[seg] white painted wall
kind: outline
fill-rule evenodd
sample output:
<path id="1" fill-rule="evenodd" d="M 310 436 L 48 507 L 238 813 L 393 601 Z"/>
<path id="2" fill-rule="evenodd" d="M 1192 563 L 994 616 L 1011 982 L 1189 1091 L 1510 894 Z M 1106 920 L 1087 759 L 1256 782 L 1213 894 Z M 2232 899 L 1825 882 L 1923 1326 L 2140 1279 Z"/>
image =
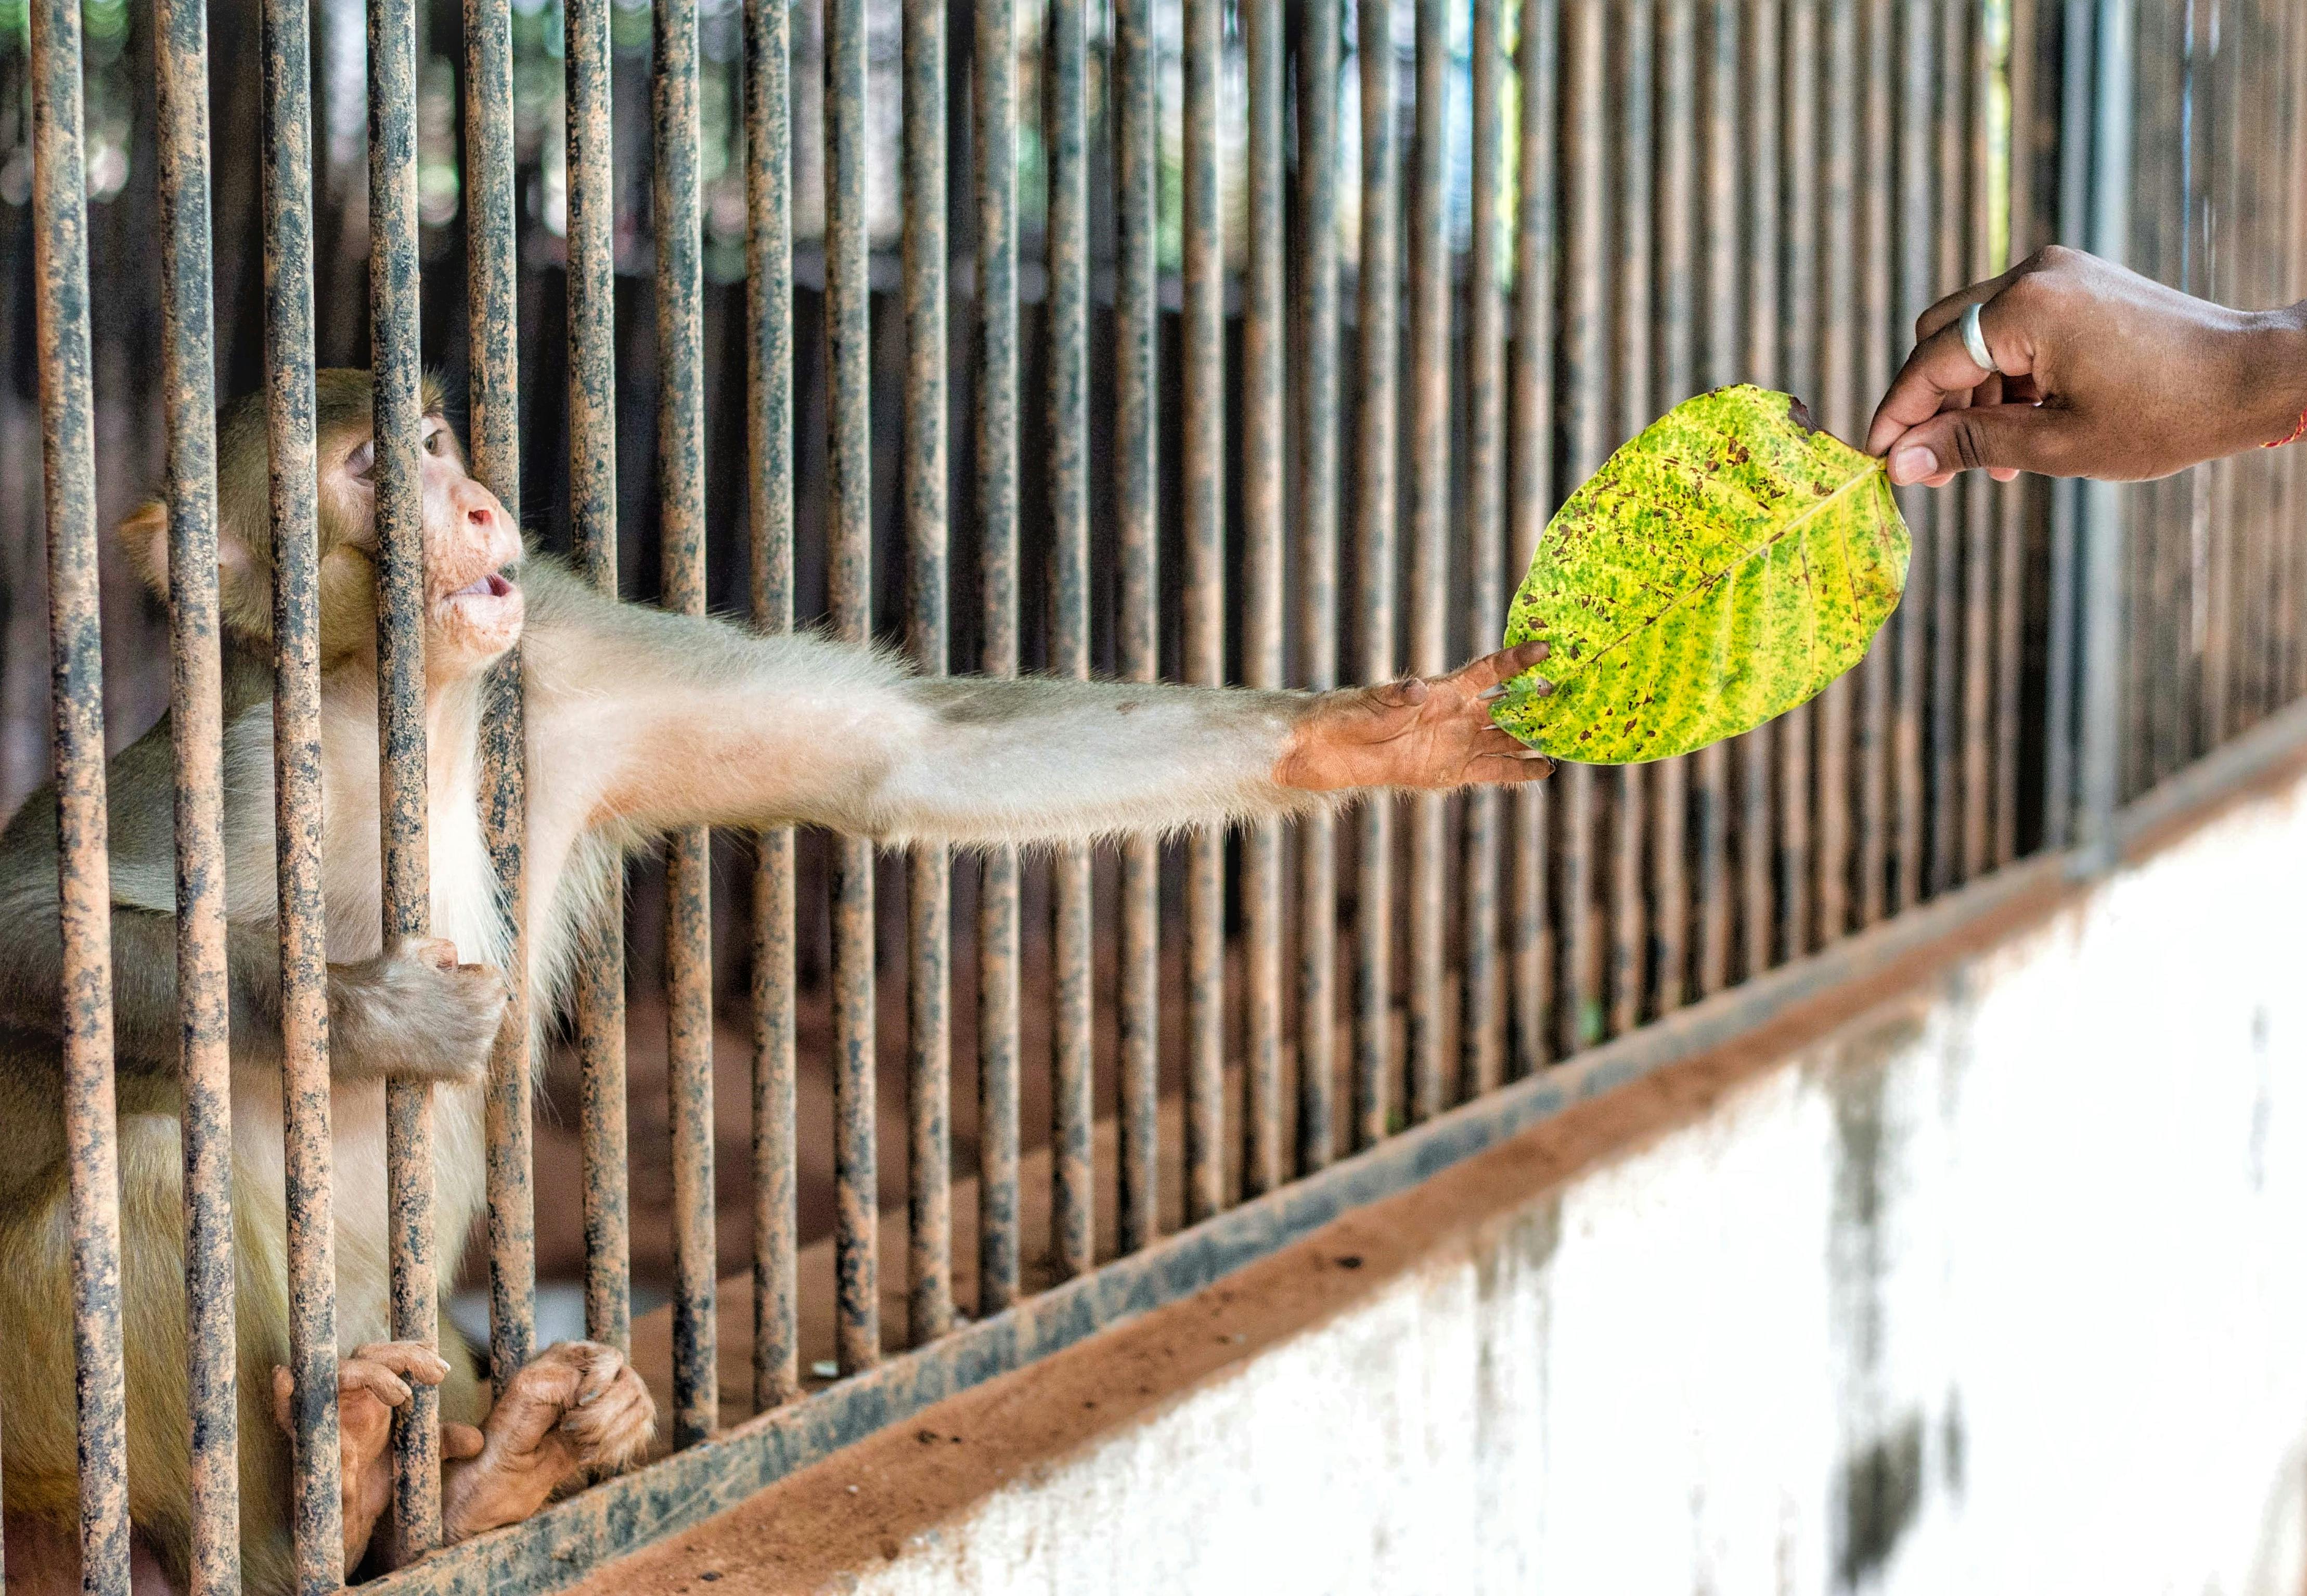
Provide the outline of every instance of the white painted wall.
<path id="1" fill-rule="evenodd" d="M 1710 1120 L 1594 1174 L 1469 1247 L 1456 1246 L 1368 1302 L 983 1505 L 857 1582 L 866 1592 L 2085 1592 L 2299 1596 L 2307 1558 L 2307 792 L 2236 811 L 2099 890 L 2083 908 L 1968 966 L 1933 1002 L 1871 1021 L 1740 1092 Z"/>

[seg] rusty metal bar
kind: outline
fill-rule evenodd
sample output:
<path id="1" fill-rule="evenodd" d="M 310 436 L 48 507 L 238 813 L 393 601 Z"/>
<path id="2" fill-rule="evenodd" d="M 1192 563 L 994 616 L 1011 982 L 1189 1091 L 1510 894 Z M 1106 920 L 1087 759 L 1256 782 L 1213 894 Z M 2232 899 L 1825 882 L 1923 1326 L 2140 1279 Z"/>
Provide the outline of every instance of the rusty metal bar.
<path id="1" fill-rule="evenodd" d="M 1521 0 L 1516 69 L 1520 94 L 1519 188 L 1514 248 L 1515 296 L 1513 315 L 1510 569 L 1515 580 L 1527 570 L 1553 508 L 1556 401 L 1557 162 L 1561 22 L 1558 0 Z M 1552 1057 L 1556 1022 L 1555 951 L 1548 913 L 1549 807 L 1548 785 L 1526 785 L 1514 797 L 1511 949 L 1515 1076 L 1530 1075 Z"/>
<path id="2" fill-rule="evenodd" d="M 1113 116 L 1117 137 L 1117 216 L 1115 480 L 1119 543 L 1117 648 L 1119 674 L 1128 680 L 1151 682 L 1158 669 L 1157 367 L 1156 192 L 1159 167 L 1152 0 L 1115 0 Z M 1157 1234 L 1159 844 L 1136 837 L 1125 844 L 1122 864 L 1119 1017 L 1119 1231 L 1124 1255 L 1146 1248 Z"/>
<path id="3" fill-rule="evenodd" d="M 1709 0 L 1702 86 L 1704 103 L 1704 252 L 1700 382 L 1711 390 L 1743 380 L 1740 210 L 1741 0 Z M 1721 990 L 1729 978 L 1735 904 L 1730 872 L 1731 748 L 1718 742 L 1695 755 L 1695 894 L 1700 909 L 1694 991 L 1702 999 Z"/>
<path id="4" fill-rule="evenodd" d="M 790 0 L 746 0 L 744 69 L 747 210 L 747 423 L 750 614 L 757 631 L 786 633 L 793 623 L 794 504 L 791 223 Z M 752 1384 L 756 1412 L 792 1401 L 800 1392 L 797 1302 L 794 842 L 788 828 L 757 836 L 752 910 L 750 1165 L 753 1206 Z"/>
<path id="5" fill-rule="evenodd" d="M 866 207 L 866 34 L 863 0 L 827 0 L 824 39 L 825 325 L 829 438 L 827 468 L 828 613 L 835 636 L 864 643 L 870 636 L 871 536 L 870 285 Z M 879 1361 L 874 931 L 874 849 L 870 841 L 843 837 L 833 849 L 836 1368 L 845 1377 Z"/>
<path id="6" fill-rule="evenodd" d="M 697 0 L 656 0 L 652 88 L 657 383 L 656 436 L 663 604 L 676 613 L 702 617 L 707 610 L 702 305 L 702 230 Z M 713 1039 L 709 831 L 699 826 L 676 832 L 667 843 L 665 945 L 668 1032 L 668 1112 L 673 1146 L 672 1439 L 676 1449 L 708 1438 L 718 1426 Z"/>
<path id="7" fill-rule="evenodd" d="M 1392 0 L 1368 0 L 1358 6 L 1361 177 L 1362 184 L 1358 285 L 1359 314 L 1356 614 L 1360 674 L 1368 682 L 1384 681 L 1395 673 L 1395 514 L 1397 432 L 1398 219 Z M 1352 1147 L 1359 1151 L 1385 1137 L 1392 1102 L 1391 970 L 1394 811 L 1384 797 L 1366 801 L 1358 816 Z"/>
<path id="8" fill-rule="evenodd" d="M 1798 395 L 1815 399 L 1819 376 L 1818 43 L 1821 0 L 1782 0 L 1780 321 L 1782 351 L 1778 383 Z M 1793 959 L 1806 955 L 1814 945 L 1813 845 L 1814 708 L 1806 702 L 1780 716 L 1773 734 L 1780 767 L 1778 816 L 1780 823 L 1779 888 L 1783 957 Z"/>
<path id="9" fill-rule="evenodd" d="M 908 0 L 903 19 L 905 150 L 904 312 L 906 342 L 904 485 L 908 653 L 922 674 L 944 675 L 949 667 L 948 552 L 950 522 L 948 364 L 947 5 L 944 0 Z M 916 844 L 908 862 L 908 1331 L 913 1345 L 925 1344 L 952 1328 L 951 1059 L 951 872 L 948 851 L 940 844 Z"/>
<path id="10" fill-rule="evenodd" d="M 1184 574 L 1183 674 L 1193 682 L 1216 684 L 1225 676 L 1224 499 L 1225 390 L 1224 351 L 1224 265 L 1219 208 L 1219 100 L 1222 66 L 1223 0 L 1183 0 L 1182 307 L 1179 333 L 1183 382 L 1180 486 Z M 1186 880 L 1185 1217 L 1189 1225 L 1214 1215 L 1224 1204 L 1223 1111 L 1225 855 L 1222 829 L 1208 826 L 1188 837 Z"/>
<path id="11" fill-rule="evenodd" d="M 2022 720 L 2021 687 L 2025 665 L 2028 531 L 2039 521 L 2041 485 L 2025 481 L 1997 490 L 1998 529 L 1995 639 L 1995 762 L 1992 863 L 2000 868 L 2017 856 L 2019 777 L 2026 727 Z M 2006 259 L 1997 268 L 2030 254 L 2043 237 L 2037 190 L 2036 77 L 2038 67 L 2037 0 L 2011 0 L 2005 39 L 2008 106 Z"/>
<path id="12" fill-rule="evenodd" d="M 1561 334 L 1561 408 L 1567 450 L 1565 476 L 1582 482 L 1601 465 L 1608 450 L 1609 242 L 1607 230 L 1605 102 L 1608 63 L 1603 0 L 1565 0 L 1562 73 L 1565 203 L 1563 207 L 1565 297 Z M 1556 778 L 1564 786 L 1558 910 L 1564 956 L 1557 1017 L 1561 1053 L 1574 1053 L 1601 1037 L 1603 1017 L 1592 862 L 1598 775 L 1591 767 L 1573 764 Z"/>
<path id="13" fill-rule="evenodd" d="M 1282 0 L 1244 0 L 1243 15 L 1248 74 L 1248 219 L 1243 313 L 1242 490 L 1244 527 L 1243 676 L 1250 686 L 1271 690 L 1283 685 L 1285 529 L 1282 490 L 1286 442 L 1283 158 L 1284 30 Z M 1244 840 L 1243 902 L 1246 1025 L 1240 1190 L 1245 1200 L 1263 1195 L 1282 1182 L 1282 827 L 1270 820 L 1252 828 Z"/>
<path id="14" fill-rule="evenodd" d="M 1870 422 L 1872 407 L 1890 385 L 1899 348 L 1891 321 L 1896 266 L 1890 230 L 1897 166 L 1892 135 L 1896 93 L 1896 0 L 1865 0 L 1861 51 L 1864 67 L 1862 182 L 1853 179 L 1860 210 L 1857 363 L 1861 391 L 1852 425 L 1862 428 Z M 1891 698 L 1899 628 L 1894 621 L 1886 624 L 1859 667 L 1857 738 L 1852 753 L 1857 765 L 1857 922 L 1860 930 L 1878 922 L 1886 912 L 1891 827 L 1890 774 L 1891 746 Z"/>
<path id="15" fill-rule="evenodd" d="M 68 1172 L 81 1588 L 86 1596 L 128 1596 L 130 1586 L 128 1446 L 123 1332 L 120 1190 L 114 1080 L 110 906 L 99 588 L 80 9 L 74 0 L 41 0 L 30 8 L 34 310 L 42 427 L 51 672 L 52 746 L 56 792 L 65 1154 Z"/>
<path id="16" fill-rule="evenodd" d="M 615 212 L 612 146 L 610 9 L 608 0 L 566 0 L 565 56 L 569 354 L 570 522 L 576 561 L 583 576 L 605 596 L 615 597 L 619 587 L 614 279 Z M 629 1348 L 630 1315 L 622 865 L 613 861 L 602 863 L 601 901 L 578 931 L 574 1003 L 579 1064 L 587 1335 L 621 1349 Z"/>
<path id="17" fill-rule="evenodd" d="M 1448 129 L 1445 114 L 1451 62 L 1447 0 L 1415 0 L 1416 82 L 1410 248 L 1411 541 L 1408 645 L 1410 671 L 1420 676 L 1447 671 L 1450 566 L 1452 253 L 1448 231 Z M 1444 986 L 1449 801 L 1443 794 L 1420 794 L 1411 802 L 1406 1051 L 1408 1120 L 1416 1124 L 1432 1118 L 1445 1107 L 1444 1046 L 1447 994 Z"/>
<path id="18" fill-rule="evenodd" d="M 154 13 L 165 420 L 176 911 L 176 967 L 179 1026 L 189 1412 L 196 1416 L 189 1447 L 191 1596 L 231 1596 L 240 1586 L 232 1120 L 222 794 L 223 688 L 219 575 L 207 38 L 203 6 L 157 0 Z"/>
<path id="19" fill-rule="evenodd" d="M 269 516 L 272 555 L 273 760 L 276 880 L 282 1039 L 284 1163 L 294 1432 L 291 1514 L 296 1586 L 300 1596 L 328 1596 L 344 1584 L 338 1398 L 331 1116 L 322 862 L 317 509 L 313 278 L 309 10 L 292 0 L 265 0 L 262 22 L 264 75 L 263 204 L 267 252 L 264 273 Z"/>
<path id="20" fill-rule="evenodd" d="M 1651 420 L 1654 348 L 1653 82 L 1656 17 L 1653 0 L 1613 0 L 1616 83 L 1615 200 L 1615 336 L 1610 367 L 1596 374 L 1602 382 L 1615 382 L 1617 411 L 1608 442 L 1634 437 Z M 1623 1034 L 1642 1023 L 1649 936 L 1643 871 L 1651 771 L 1630 764 L 1609 774 L 1612 836 L 1607 910 L 1610 936 L 1607 991 L 1609 1034 Z"/>
<path id="21" fill-rule="evenodd" d="M 1902 512 L 1915 536 L 1907 588 L 1894 617 L 1896 665 L 1891 706 L 1891 782 L 1896 890 L 1888 907 L 1894 912 L 1910 907 L 1922 898 L 1926 792 L 1923 768 L 1933 526 L 1928 492 L 1908 489 L 1899 495 Z M 1899 19 L 1900 77 L 1897 158 L 1896 287 L 1891 307 L 1893 347 L 1902 350 L 1910 341 L 1913 319 L 1936 297 L 1932 263 L 1932 89 L 1934 74 L 1931 0 L 1903 0 Z"/>
<path id="22" fill-rule="evenodd" d="M 1927 717 L 1930 828 L 1925 880 L 1934 894 L 1950 889 L 1960 878 L 1962 778 L 1961 568 L 1968 487 L 1929 493 L 1927 516 L 1930 574 L 1927 599 L 1931 634 Z M 1968 259 L 1967 91 L 1968 82 L 1968 15 L 1964 4 L 1936 6 L 1938 30 L 1934 112 L 1930 124 L 1936 136 L 1934 201 L 1929 231 L 1935 245 L 1935 283 L 1961 282 Z M 1943 290 L 1934 286 L 1913 308 L 1918 312 Z"/>
<path id="23" fill-rule="evenodd" d="M 416 19 L 414 0 L 368 0 L 370 280 L 378 612 L 377 647 L 383 876 L 382 931 L 385 944 L 431 934 L 424 617 L 426 605 L 421 441 L 423 420 L 417 253 Z M 390 1079 L 386 1087 L 391 1323 L 394 1338 L 434 1345 L 440 1314 L 434 1211 L 432 1088 L 426 1084 Z M 439 1391 L 418 1385 L 395 1418 L 392 1514 L 398 1555 L 417 1557 L 435 1548 L 440 1540 Z"/>
<path id="24" fill-rule="evenodd" d="M 1661 0 L 1657 81 L 1658 134 L 1654 312 L 1658 320 L 1651 408 L 1664 411 L 1693 392 L 1695 343 L 1694 322 L 1697 271 L 1697 0 Z M 1682 1007 L 1687 989 L 1691 909 L 1688 854 L 1691 759 L 1677 757 L 1651 766 L 1651 889 L 1653 904 L 1654 969 L 1651 974 L 1653 1008 L 1661 1016 Z"/>
<path id="25" fill-rule="evenodd" d="M 1086 679 L 1091 665 L 1088 426 L 1088 196 L 1086 184 L 1085 0 L 1053 0 L 1050 19 L 1048 267 L 1050 471 L 1053 556 L 1051 664 L 1058 674 Z M 1059 851 L 1053 877 L 1054 1047 L 1051 1249 L 1060 1279 L 1085 1275 L 1094 1263 L 1093 910 L 1091 857 L 1086 845 L 1071 845 Z"/>
<path id="26" fill-rule="evenodd" d="M 1988 866 L 1992 841 L 1994 622 L 1995 559 L 2000 540 L 1997 486 L 1984 471 L 1972 471 L 1962 478 L 1964 531 L 1961 639 L 1961 811 L 1960 854 L 1961 880 L 1976 880 Z M 2002 269 L 1993 252 L 1989 167 L 1995 159 L 1987 112 L 1994 72 L 1987 21 L 1983 13 L 1973 21 L 1965 63 L 1968 82 L 1968 134 L 1963 196 L 1968 227 L 1968 253 L 1962 281 L 1984 280 Z"/>
<path id="27" fill-rule="evenodd" d="M 1339 370 L 1338 109 L 1342 16 L 1334 0 L 1308 0 L 1300 8 L 1296 56 L 1299 169 L 1299 478 L 1296 513 L 1299 528 L 1297 627 L 1302 682 L 1323 691 L 1337 686 L 1339 539 Z M 1331 813 L 1322 810 L 1299 822 L 1299 1085 L 1298 1173 L 1308 1174 L 1327 1166 L 1336 1150 L 1336 830 Z"/>
<path id="28" fill-rule="evenodd" d="M 1505 320 L 1501 282 L 1504 257 L 1498 206 L 1504 131 L 1501 96 L 1505 70 L 1499 0 L 1471 0 L 1471 257 L 1468 269 L 1465 561 L 1468 573 L 1462 648 L 1471 656 L 1492 648 L 1505 625 Z M 1455 1094 L 1461 1101 L 1486 1094 L 1504 1083 L 1505 1052 L 1504 991 L 1499 964 L 1503 804 L 1496 789 L 1478 788 L 1468 795 L 1464 824 L 1461 1044 Z"/>
<path id="29" fill-rule="evenodd" d="M 489 672 L 484 711 L 480 802 L 485 837 L 509 932 L 504 972 L 510 999 L 492 1056 L 485 1111 L 486 1200 L 490 1264 L 490 1377 L 496 1395 L 532 1355 L 535 1339 L 535 1252 L 527 905 L 525 864 L 526 780 L 520 655 L 517 647 Z M 474 475 L 496 495 L 517 528 L 520 519 L 517 229 L 510 0 L 464 0 L 467 47 L 466 133 L 471 444 Z"/>
<path id="30" fill-rule="evenodd" d="M 1746 130 L 1744 248 L 1747 256 L 1745 380 L 1772 387 L 1781 376 L 1780 307 L 1780 0 L 1749 0 L 1745 33 Z M 1779 835 L 1773 823 L 1771 788 L 1779 724 L 1767 723 L 1738 741 L 1742 811 L 1737 830 L 1742 880 L 1741 979 L 1751 979 L 1774 961 L 1778 907 L 1774 851 Z"/>
<path id="31" fill-rule="evenodd" d="M 1819 296 L 1817 380 L 1822 424 L 1844 440 L 1865 441 L 1865 420 L 1857 414 L 1857 277 L 1861 257 L 1856 212 L 1862 83 L 1858 54 L 1859 19 L 1855 3 L 1831 3 L 1825 9 L 1822 50 L 1811 73 L 1819 87 L 1822 178 L 1814 248 Z M 1828 684 L 1816 701 L 1816 802 L 1814 896 L 1816 941 L 1831 944 L 1850 930 L 1854 691 L 1858 683 L 1847 674 Z"/>
<path id="32" fill-rule="evenodd" d="M 1015 675 L 1019 659 L 1016 579 L 1019 500 L 1017 465 L 1018 382 L 1016 37 L 1014 0 L 984 0 L 974 7 L 974 132 L 976 203 L 977 390 L 975 445 L 981 598 L 981 668 L 991 676 Z M 982 864 L 979 911 L 978 1045 L 979 1248 L 978 1317 L 1007 1307 L 1019 1291 L 1020 1252 L 1018 1197 L 1020 871 L 1016 849 L 988 849 Z"/>

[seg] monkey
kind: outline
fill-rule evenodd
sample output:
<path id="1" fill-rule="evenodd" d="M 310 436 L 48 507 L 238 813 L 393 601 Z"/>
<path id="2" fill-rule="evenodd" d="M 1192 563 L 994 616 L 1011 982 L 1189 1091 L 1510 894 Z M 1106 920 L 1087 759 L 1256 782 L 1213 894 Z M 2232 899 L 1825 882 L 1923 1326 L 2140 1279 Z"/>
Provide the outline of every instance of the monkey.
<path id="1" fill-rule="evenodd" d="M 482 839 L 478 797 L 483 682 L 490 666 L 518 643 L 524 714 L 532 1024 L 545 1025 L 570 989 L 579 928 L 632 854 L 681 827 L 817 826 L 892 845 L 1074 842 L 1304 812 L 1360 792 L 1538 780 L 1553 764 L 1490 724 L 1503 685 L 1544 661 L 1542 640 L 1487 656 L 1448 675 L 1321 692 L 1053 679 L 920 676 L 890 652 L 805 632 L 776 636 L 608 597 L 525 540 L 494 495 L 469 476 L 436 385 L 425 384 L 421 443 L 432 939 L 384 944 L 381 905 L 374 445 L 367 373 L 316 374 L 322 837 L 347 1570 L 389 1546 L 389 1417 L 419 1382 L 442 1390 L 444 1539 L 451 1542 L 527 1515 L 562 1489 L 639 1455 L 654 1430 L 654 1402 L 616 1350 L 580 1341 L 547 1348 L 488 1406 L 467 1346 L 443 1315 L 436 1349 L 389 1339 L 382 1102 L 388 1079 L 434 1085 L 437 1248 L 447 1281 L 484 1202 L 483 1079 L 507 1002 L 502 970 L 512 944 Z M 227 644 L 224 759 L 243 1579 L 254 1596 L 293 1588 L 278 944 L 275 929 L 267 414 L 262 392 L 227 404 L 218 415 L 219 584 Z M 75 1589 L 73 1388 L 62 1093 L 55 795 L 44 789 L 0 833 L 0 1469 L 12 1592 Z M 166 719 L 107 764 L 132 1519 L 139 1591 L 184 1588 L 190 1542 L 173 912 L 172 770 Z M 130 561 L 156 592 L 167 588 L 167 510 L 148 502 L 116 529 Z"/>

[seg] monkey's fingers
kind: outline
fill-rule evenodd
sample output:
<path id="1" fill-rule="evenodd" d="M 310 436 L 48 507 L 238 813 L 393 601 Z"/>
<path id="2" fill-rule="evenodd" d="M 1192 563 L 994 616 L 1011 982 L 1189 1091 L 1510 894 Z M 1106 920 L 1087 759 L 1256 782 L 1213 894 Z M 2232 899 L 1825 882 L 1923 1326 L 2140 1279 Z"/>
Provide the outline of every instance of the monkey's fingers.
<path id="1" fill-rule="evenodd" d="M 1465 768 L 1465 780 L 1471 785 L 1511 785 L 1541 780 L 1552 774 L 1557 765 L 1552 758 L 1535 750 L 1521 748 L 1511 753 L 1485 753 L 1475 756 Z"/>
<path id="2" fill-rule="evenodd" d="M 479 1455 L 485 1446 L 485 1438 L 482 1430 L 476 1427 L 458 1422 L 443 1420 L 441 1429 L 441 1439 L 443 1456 L 451 1461 L 467 1460 Z"/>
<path id="3" fill-rule="evenodd" d="M 448 1377 L 450 1367 L 435 1351 L 419 1342 L 395 1341 L 369 1343 L 355 1350 L 346 1367 L 356 1362 L 375 1364 L 407 1380 L 427 1386 L 437 1386 Z"/>
<path id="4" fill-rule="evenodd" d="M 1532 639 L 1474 660 L 1453 674 L 1453 681 L 1478 693 L 1497 688 L 1548 658 L 1550 648 L 1543 639 Z"/>
<path id="5" fill-rule="evenodd" d="M 399 945 L 398 950 L 402 957 L 428 963 L 442 972 L 454 971 L 459 965 L 458 948 L 452 940 L 442 938 L 405 939 Z"/>
<path id="6" fill-rule="evenodd" d="M 273 1369 L 272 1381 L 275 1420 L 282 1432 L 293 1437 L 296 1432 L 294 1415 L 294 1398 L 295 1384 L 293 1373 L 286 1367 L 276 1365 Z"/>

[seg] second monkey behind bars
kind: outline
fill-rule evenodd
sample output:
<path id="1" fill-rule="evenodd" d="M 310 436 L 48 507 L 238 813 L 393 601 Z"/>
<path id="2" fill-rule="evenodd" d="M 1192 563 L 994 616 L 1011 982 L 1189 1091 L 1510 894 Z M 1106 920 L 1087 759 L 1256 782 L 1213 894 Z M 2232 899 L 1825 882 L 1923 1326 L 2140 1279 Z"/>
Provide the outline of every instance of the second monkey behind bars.
<path id="1" fill-rule="evenodd" d="M 443 1386 L 445 1536 L 452 1541 L 529 1514 L 562 1489 L 640 1454 L 656 1420 L 649 1394 L 613 1349 L 576 1342 L 541 1353 L 489 1409 L 468 1350 L 443 1315 L 437 1353 L 389 1335 L 383 1084 L 395 1077 L 434 1083 L 441 1278 L 450 1281 L 484 1198 L 484 1080 L 506 997 L 496 967 L 512 947 L 484 845 L 478 797 L 483 683 L 487 665 L 522 642 L 533 1012 L 543 1025 L 569 990 L 576 930 L 633 850 L 679 827 L 815 825 L 879 840 L 976 845 L 1075 840 L 1303 811 L 1353 788 L 1434 789 L 1539 778 L 1551 764 L 1490 724 L 1498 685 L 1545 658 L 1543 642 L 1491 655 L 1446 676 L 1319 693 L 1048 679 L 917 678 L 889 654 L 804 635 L 774 637 L 607 598 L 524 543 L 494 496 L 471 478 L 430 388 L 423 442 L 432 941 L 382 946 L 371 385 L 364 372 L 323 372 L 317 381 L 323 829 L 347 1569 L 389 1545 L 387 1418 L 415 1381 Z M 229 934 L 244 1583 L 256 1596 L 290 1591 L 288 1325 L 269 644 L 272 623 L 265 409 L 261 393 L 227 407 L 219 420 L 220 584 L 227 641 L 224 803 Z M 77 1590 L 76 1475 L 55 794 L 42 791 L 0 835 L 0 1444 L 11 1592 Z M 140 1582 L 184 1588 L 189 1562 L 188 1401 L 179 1156 L 171 766 L 165 721 L 108 765 L 131 1502 Z M 167 591 L 167 512 L 150 503 L 120 528 L 128 553 L 155 590 Z"/>

